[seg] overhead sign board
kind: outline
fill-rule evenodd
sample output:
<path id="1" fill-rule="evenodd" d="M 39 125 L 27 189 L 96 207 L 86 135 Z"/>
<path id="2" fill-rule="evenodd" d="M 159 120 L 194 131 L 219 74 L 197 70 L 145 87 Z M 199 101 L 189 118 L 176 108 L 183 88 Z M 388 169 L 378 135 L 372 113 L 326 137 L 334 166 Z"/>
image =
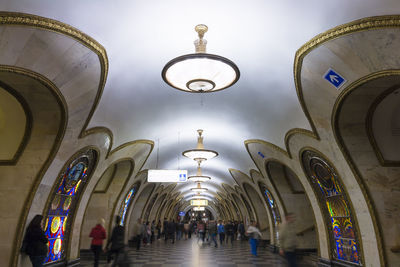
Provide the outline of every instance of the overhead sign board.
<path id="1" fill-rule="evenodd" d="M 330 83 L 335 87 L 338 89 L 346 82 L 346 79 L 339 74 L 334 70 L 330 68 L 324 75 L 324 79 L 328 81 Z"/>
<path id="2" fill-rule="evenodd" d="M 147 179 L 148 182 L 168 182 L 179 183 L 186 182 L 187 180 L 187 170 L 148 170 L 148 174 Z"/>
<path id="3" fill-rule="evenodd" d="M 205 209 L 205 207 L 194 207 L 193 210 L 196 211 L 204 211 Z"/>
<path id="4" fill-rule="evenodd" d="M 207 206 L 208 204 L 208 200 L 204 199 L 193 199 L 195 200 L 191 200 L 190 202 L 192 206 Z"/>

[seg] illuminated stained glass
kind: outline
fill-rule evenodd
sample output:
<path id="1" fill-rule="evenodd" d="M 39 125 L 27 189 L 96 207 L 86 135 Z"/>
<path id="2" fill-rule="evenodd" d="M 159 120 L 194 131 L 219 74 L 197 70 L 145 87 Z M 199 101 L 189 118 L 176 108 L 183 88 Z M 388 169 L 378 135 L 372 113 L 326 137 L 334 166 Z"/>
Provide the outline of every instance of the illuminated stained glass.
<path id="1" fill-rule="evenodd" d="M 49 252 L 44 263 L 50 263 L 63 260 L 65 256 L 65 250 L 67 247 L 69 225 L 66 223 L 72 221 L 66 218 L 74 216 L 75 206 L 83 187 L 79 185 L 87 182 L 87 180 L 94 168 L 96 156 L 96 152 L 93 150 L 88 150 L 81 153 L 76 157 L 70 161 L 66 168 L 62 171 L 60 176 L 57 181 L 58 186 L 52 196 L 52 198 L 48 209 L 45 226 L 45 234 L 47 235 L 49 242 Z"/>
<path id="2" fill-rule="evenodd" d="M 120 210 L 119 215 L 121 218 L 120 225 L 122 226 L 124 225 L 127 211 L 131 202 L 134 197 L 137 190 L 137 186 L 135 185 L 127 194 L 124 200 L 124 201 L 121 206 Z"/>
<path id="3" fill-rule="evenodd" d="M 326 221 L 331 223 L 331 229 L 332 253 L 336 259 L 361 265 L 361 261 L 359 255 L 358 238 L 353 226 L 353 220 L 347 199 L 345 193 L 342 189 L 342 186 L 334 168 L 325 160 L 315 152 L 311 151 L 305 151 L 302 157 L 304 168 L 318 197 L 325 208 Z"/>
<path id="4" fill-rule="evenodd" d="M 268 204 L 270 207 L 273 217 L 275 226 L 277 226 L 281 221 L 280 213 L 278 209 L 274 199 L 271 193 L 268 189 L 264 187 L 263 192 Z"/>

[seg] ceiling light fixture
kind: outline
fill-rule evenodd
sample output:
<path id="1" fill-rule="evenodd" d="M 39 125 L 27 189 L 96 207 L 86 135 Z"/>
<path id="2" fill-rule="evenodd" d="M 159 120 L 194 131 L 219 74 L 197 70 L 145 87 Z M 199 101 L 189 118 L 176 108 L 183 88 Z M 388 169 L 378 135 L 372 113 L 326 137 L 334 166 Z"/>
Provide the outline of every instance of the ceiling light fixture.
<path id="1" fill-rule="evenodd" d="M 197 192 L 204 192 L 208 190 L 207 188 L 202 188 L 200 183 L 197 183 L 197 187 L 195 188 L 191 188 L 192 191 Z"/>
<path id="2" fill-rule="evenodd" d="M 196 149 L 192 149 L 182 152 L 182 155 L 194 160 L 199 161 L 201 161 L 213 158 L 219 155 L 216 151 L 204 149 L 202 133 L 203 133 L 203 130 L 199 129 L 197 131 L 199 135 Z"/>
<path id="3" fill-rule="evenodd" d="M 212 178 L 211 177 L 202 175 L 200 164 L 201 164 L 202 160 L 198 160 L 197 162 L 198 162 L 197 172 L 196 175 L 190 176 L 188 176 L 188 180 L 199 183 L 199 182 L 203 182 L 208 181 Z"/>
<path id="4" fill-rule="evenodd" d="M 173 59 L 166 64 L 162 71 L 162 77 L 165 82 L 171 86 L 177 89 L 189 92 L 199 93 L 208 92 L 212 92 L 224 89 L 229 87 L 236 83 L 240 76 L 239 68 L 229 59 L 216 55 L 206 53 L 206 48 L 207 40 L 203 39 L 204 35 L 207 32 L 208 28 L 205 24 L 200 24 L 195 27 L 195 31 L 198 33 L 199 39 L 195 40 L 195 52 L 197 53 L 184 55 Z"/>

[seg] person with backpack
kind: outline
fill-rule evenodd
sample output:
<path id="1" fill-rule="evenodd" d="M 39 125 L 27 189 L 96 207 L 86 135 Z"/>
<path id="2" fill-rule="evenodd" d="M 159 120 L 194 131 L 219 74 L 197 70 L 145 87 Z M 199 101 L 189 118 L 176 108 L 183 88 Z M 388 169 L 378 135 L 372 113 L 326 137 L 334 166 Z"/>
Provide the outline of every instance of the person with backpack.
<path id="1" fill-rule="evenodd" d="M 124 259 L 124 246 L 125 248 L 124 241 L 124 227 L 120 225 L 121 218 L 120 216 L 116 216 L 116 221 L 115 219 L 116 224 L 112 232 L 111 237 L 108 241 L 106 246 L 106 250 L 109 252 L 108 263 L 111 259 L 111 256 L 114 256 L 114 261 L 111 267 L 115 267 L 117 264 L 122 267 L 121 263 Z"/>

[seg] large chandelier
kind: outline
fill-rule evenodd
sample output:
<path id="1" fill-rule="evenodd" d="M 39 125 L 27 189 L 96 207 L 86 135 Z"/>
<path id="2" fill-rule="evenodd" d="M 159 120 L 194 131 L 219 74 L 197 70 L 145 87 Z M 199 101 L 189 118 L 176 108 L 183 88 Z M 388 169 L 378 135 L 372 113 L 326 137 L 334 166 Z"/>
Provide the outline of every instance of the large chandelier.
<path id="1" fill-rule="evenodd" d="M 184 91 L 198 93 L 218 91 L 229 87 L 236 83 L 240 76 L 239 68 L 229 59 L 216 55 L 206 53 L 206 48 L 207 40 L 203 39 L 204 35 L 208 29 L 207 25 L 200 24 L 195 27 L 195 31 L 198 33 L 199 39 L 195 40 L 195 53 L 181 56 L 173 59 L 166 64 L 162 71 L 162 77 L 166 83 L 175 88 Z"/>
<path id="2" fill-rule="evenodd" d="M 197 161 L 198 163 L 197 171 L 196 175 L 190 176 L 188 176 L 188 180 L 199 183 L 199 182 L 203 182 L 208 181 L 212 178 L 211 177 L 202 175 L 202 173 L 200 165 L 202 161 L 203 160 L 199 160 Z"/>
<path id="3" fill-rule="evenodd" d="M 202 133 L 204 131 L 200 129 L 197 131 L 199 135 L 196 149 L 192 149 L 182 152 L 182 155 L 194 160 L 199 161 L 210 159 L 215 157 L 219 155 L 216 151 L 204 149 Z"/>

